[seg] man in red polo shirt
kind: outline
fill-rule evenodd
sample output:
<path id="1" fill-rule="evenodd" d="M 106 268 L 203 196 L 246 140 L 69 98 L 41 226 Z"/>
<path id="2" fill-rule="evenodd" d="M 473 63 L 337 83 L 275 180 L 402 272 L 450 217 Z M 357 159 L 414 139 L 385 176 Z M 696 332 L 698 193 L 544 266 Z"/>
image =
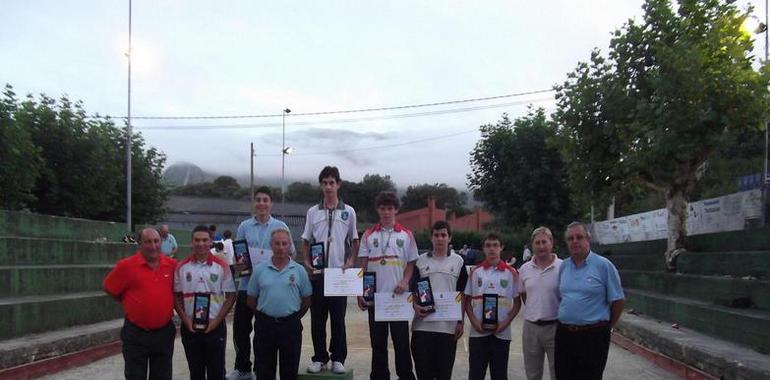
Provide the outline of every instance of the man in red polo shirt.
<path id="1" fill-rule="evenodd" d="M 125 321 L 121 332 L 122 348 L 125 363 L 124 374 L 127 380 L 139 379 L 144 380 L 148 379 L 148 365 L 150 380 L 170 380 L 172 376 L 172 359 L 176 328 L 171 320 L 173 313 L 173 284 L 176 261 L 164 255 L 160 252 L 160 236 L 156 230 L 148 228 L 140 232 L 140 250 L 134 255 L 120 260 L 104 280 L 104 290 L 122 304 L 125 315 Z"/>

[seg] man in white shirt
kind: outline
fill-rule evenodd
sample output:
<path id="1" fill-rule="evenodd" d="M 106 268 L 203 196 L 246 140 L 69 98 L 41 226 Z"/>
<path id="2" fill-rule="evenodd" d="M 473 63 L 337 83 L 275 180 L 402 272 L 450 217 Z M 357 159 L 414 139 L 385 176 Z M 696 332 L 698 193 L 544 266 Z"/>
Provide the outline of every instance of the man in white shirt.
<path id="1" fill-rule="evenodd" d="M 340 200 L 337 194 L 342 182 L 337 167 L 327 166 L 321 170 L 318 179 L 324 198 L 322 202 L 310 208 L 307 213 L 305 229 L 302 235 L 305 267 L 311 275 L 312 288 L 311 315 L 311 333 L 314 352 L 307 372 L 316 373 L 325 369 L 330 358 L 332 362 L 332 373 L 345 373 L 344 361 L 347 355 L 347 347 L 345 327 L 345 316 L 347 304 L 347 297 L 328 297 L 323 294 L 323 275 L 314 275 L 309 252 L 311 244 L 322 243 L 326 268 L 349 268 L 353 266 L 359 243 L 356 227 L 356 214 L 354 209 Z M 327 352 L 326 337 L 326 320 L 331 319 L 331 338 Z"/>
<path id="2" fill-rule="evenodd" d="M 559 271 L 562 261 L 553 252 L 553 239 L 552 232 L 546 227 L 537 227 L 531 235 L 531 243 L 535 253 L 532 260 L 525 263 L 519 269 L 520 286 L 519 284 L 520 295 L 525 304 L 522 344 L 522 349 L 527 380 L 541 380 L 543 376 L 543 365 L 546 354 L 548 358 L 550 378 L 555 379 L 554 359 L 555 335 L 558 322 L 559 294 Z"/>

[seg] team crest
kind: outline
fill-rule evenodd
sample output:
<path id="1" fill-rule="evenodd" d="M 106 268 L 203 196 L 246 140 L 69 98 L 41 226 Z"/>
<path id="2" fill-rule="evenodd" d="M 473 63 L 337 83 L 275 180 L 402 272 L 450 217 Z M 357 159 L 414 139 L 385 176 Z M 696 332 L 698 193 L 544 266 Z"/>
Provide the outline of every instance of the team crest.
<path id="1" fill-rule="evenodd" d="M 295 281 L 295 275 L 293 274 L 292 273 L 289 277 L 289 279 L 290 283 L 294 283 Z"/>
<path id="2" fill-rule="evenodd" d="M 192 280 L 192 276 L 191 272 L 187 272 L 186 271 L 185 276 L 187 282 L 191 282 Z"/>
<path id="3" fill-rule="evenodd" d="M 507 288 L 509 281 L 506 279 L 501 279 L 500 282 L 500 286 L 503 288 Z"/>
<path id="4" fill-rule="evenodd" d="M 341 217 L 343 221 L 347 221 L 347 220 L 349 217 L 349 213 L 348 211 L 344 211 L 341 213 Z"/>
<path id="5" fill-rule="evenodd" d="M 477 287 L 481 288 L 483 284 L 483 282 L 481 278 L 478 278 L 477 281 Z"/>
<path id="6" fill-rule="evenodd" d="M 218 279 L 218 275 L 214 273 L 212 273 L 211 272 L 210 277 L 211 282 L 216 282 Z"/>
<path id="7" fill-rule="evenodd" d="M 374 240 L 373 238 L 373 245 L 375 248 L 379 247 L 379 241 L 376 237 Z"/>
<path id="8" fill-rule="evenodd" d="M 396 241 L 398 249 L 399 248 L 403 248 L 404 244 L 404 240 L 402 239 L 397 239 Z"/>

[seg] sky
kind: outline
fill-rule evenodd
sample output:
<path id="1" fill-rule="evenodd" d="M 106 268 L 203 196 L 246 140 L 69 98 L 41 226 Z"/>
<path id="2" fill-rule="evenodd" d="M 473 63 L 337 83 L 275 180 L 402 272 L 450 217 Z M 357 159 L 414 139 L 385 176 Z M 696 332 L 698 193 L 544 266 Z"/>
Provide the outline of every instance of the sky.
<path id="1" fill-rule="evenodd" d="M 479 125 L 496 123 L 504 112 L 512 118 L 525 116 L 528 104 L 554 110 L 553 92 L 424 107 L 304 116 L 299 114 L 416 105 L 483 98 L 550 90 L 596 47 L 606 51 L 612 31 L 641 14 L 641 0 L 457 1 L 261 1 L 133 0 L 132 9 L 131 123 L 150 145 L 166 152 L 168 163 L 191 162 L 210 172 L 235 175 L 249 174 L 250 142 L 255 144 L 255 176 L 281 177 L 282 109 L 292 110 L 285 118 L 285 145 L 294 149 L 285 159 L 285 181 L 314 180 L 323 165 L 339 166 L 343 179 L 358 182 L 366 173 L 390 175 L 398 187 L 426 183 L 444 183 L 461 188 L 466 188 L 470 154 L 479 137 Z M 4 0 L 0 14 L 0 81 L 11 84 L 19 95 L 31 93 L 82 100 L 88 113 L 123 118 L 127 113 L 127 83 L 128 1 L 105 0 Z M 273 115 L 268 117 L 213 119 L 145 119 L 140 117 L 244 116 Z"/>

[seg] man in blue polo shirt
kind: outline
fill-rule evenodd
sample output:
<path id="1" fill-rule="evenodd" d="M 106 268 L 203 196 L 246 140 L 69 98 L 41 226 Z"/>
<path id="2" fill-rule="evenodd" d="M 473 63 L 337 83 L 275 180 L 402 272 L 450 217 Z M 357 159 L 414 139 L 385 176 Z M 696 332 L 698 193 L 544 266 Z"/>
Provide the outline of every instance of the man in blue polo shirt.
<path id="1" fill-rule="evenodd" d="M 264 185 L 256 189 L 254 196 L 254 216 L 243 221 L 239 226 L 236 233 L 236 240 L 246 240 L 249 248 L 249 252 L 252 264 L 252 273 L 259 264 L 269 261 L 273 254 L 270 241 L 271 232 L 279 229 L 288 231 L 287 224 L 271 216 L 272 206 L 272 197 L 271 190 Z M 253 379 L 251 357 L 252 341 L 250 335 L 252 331 L 252 322 L 254 315 L 247 305 L 247 289 L 250 276 L 240 277 L 233 319 L 233 339 L 235 351 L 235 361 L 234 370 L 228 374 L 227 380 L 248 380 Z M 257 372 L 259 365 L 256 355 L 253 366 L 253 371 Z M 290 252 L 294 254 L 295 250 L 290 236 Z M 259 335 L 255 333 L 253 338 L 255 348 Z"/>
<path id="2" fill-rule="evenodd" d="M 609 260 L 591 251 L 590 246 L 591 235 L 586 225 L 579 222 L 574 222 L 568 225 L 565 236 L 570 254 L 570 258 L 565 259 L 560 267 L 559 280 L 559 294 L 561 299 L 558 314 L 559 323 L 557 328 L 555 340 L 555 371 L 557 380 L 582 379 L 601 379 L 606 364 L 610 341 L 611 329 L 618 320 L 623 310 L 624 296 L 618 271 Z"/>
<path id="3" fill-rule="evenodd" d="M 258 362 L 257 379 L 275 379 L 276 369 L 276 360 L 280 359 L 280 378 L 284 380 L 297 378 L 301 351 L 302 331 L 301 318 L 309 308 L 312 289 L 307 272 L 303 266 L 290 259 L 291 241 L 288 230 L 278 229 L 271 233 L 272 258 L 255 269 L 248 285 L 248 304 L 255 314 L 255 334 L 260 337 L 259 345 L 255 345 L 255 352 Z"/>

